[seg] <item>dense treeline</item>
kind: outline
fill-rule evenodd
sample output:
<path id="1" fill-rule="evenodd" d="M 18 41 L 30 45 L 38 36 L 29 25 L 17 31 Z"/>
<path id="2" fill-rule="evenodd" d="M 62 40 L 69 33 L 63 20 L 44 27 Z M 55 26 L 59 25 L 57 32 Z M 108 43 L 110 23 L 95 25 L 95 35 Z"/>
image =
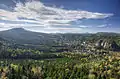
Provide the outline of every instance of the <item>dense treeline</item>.
<path id="1" fill-rule="evenodd" d="M 18 60 L 1 60 L 0 63 L 0 70 L 1 78 L 4 79 L 8 79 L 6 78 L 13 79 L 119 79 L 120 75 L 120 55 L 119 53 L 114 53 L 101 55 L 85 54 L 66 53 L 64 53 L 58 54 L 64 58 L 61 58 L 53 60 Z"/>
<path id="2" fill-rule="evenodd" d="M 0 52 L 0 59 L 38 59 L 36 60 L 40 59 L 44 59 L 55 58 L 62 58 L 59 56 L 56 55 L 58 54 L 50 53 L 44 53 L 37 50 L 28 49 L 30 50 L 24 49 L 7 49 L 7 50 Z"/>

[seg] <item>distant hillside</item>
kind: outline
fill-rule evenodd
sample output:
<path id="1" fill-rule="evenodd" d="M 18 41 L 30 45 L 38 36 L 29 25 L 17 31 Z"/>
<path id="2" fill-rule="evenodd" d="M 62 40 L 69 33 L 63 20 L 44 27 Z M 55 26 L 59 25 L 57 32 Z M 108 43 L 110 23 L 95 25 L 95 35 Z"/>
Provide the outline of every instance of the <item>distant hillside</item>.
<path id="1" fill-rule="evenodd" d="M 0 37 L 0 41 L 4 41 L 4 39 Z"/>
<path id="2" fill-rule="evenodd" d="M 62 48 L 67 47 L 67 49 L 71 49 L 72 50 L 71 48 L 79 49 L 79 48 L 83 42 L 86 42 L 86 44 L 94 45 L 97 42 L 102 39 L 104 40 L 105 39 L 104 43 L 103 41 L 102 44 L 105 43 L 109 47 L 111 43 L 112 43 L 114 42 L 109 42 L 109 40 L 113 40 L 119 47 L 120 45 L 120 34 L 114 33 L 101 32 L 94 34 L 85 33 L 81 34 L 77 33 L 76 34 L 74 33 L 58 34 L 60 33 L 56 34 L 53 34 L 41 33 L 29 31 L 22 28 L 16 28 L 12 29 L 4 31 L 0 31 L 0 39 L 3 39 L 9 42 L 10 43 L 14 43 L 18 45 L 21 44 L 21 45 L 25 45 L 29 46 L 27 44 L 34 46 L 35 45 L 41 45 L 41 47 L 39 46 L 42 50 L 43 45 L 45 47 L 43 48 L 48 48 L 49 46 L 49 50 L 51 46 L 54 47 L 61 47 L 59 48 L 64 47 Z M 106 45 L 105 47 L 107 47 Z"/>
<path id="3" fill-rule="evenodd" d="M 53 40 L 51 40 L 52 35 L 47 34 L 43 33 L 32 32 L 24 29 L 22 28 L 15 28 L 13 29 L 8 30 L 4 31 L 1 31 L 0 33 L 0 37 L 5 38 L 3 39 L 10 41 L 8 42 L 12 42 L 22 44 L 41 44 L 42 43 L 43 44 L 47 42 L 48 43 L 49 42 L 53 42 Z"/>
<path id="4" fill-rule="evenodd" d="M 8 30 L 4 31 L 1 31 L 0 33 L 0 37 L 4 38 L 4 39 L 9 41 L 10 42 L 21 44 L 39 44 L 37 45 L 41 44 L 58 43 L 58 42 L 62 43 L 66 43 L 76 40 L 74 41 L 78 40 L 76 41 L 80 40 L 83 40 L 87 37 L 92 35 L 90 34 L 71 34 L 73 33 L 69 34 L 71 33 L 66 34 L 68 33 L 64 34 L 58 34 L 60 33 L 56 34 L 53 34 L 41 33 L 29 31 L 22 28 L 15 28 L 13 29 Z"/>

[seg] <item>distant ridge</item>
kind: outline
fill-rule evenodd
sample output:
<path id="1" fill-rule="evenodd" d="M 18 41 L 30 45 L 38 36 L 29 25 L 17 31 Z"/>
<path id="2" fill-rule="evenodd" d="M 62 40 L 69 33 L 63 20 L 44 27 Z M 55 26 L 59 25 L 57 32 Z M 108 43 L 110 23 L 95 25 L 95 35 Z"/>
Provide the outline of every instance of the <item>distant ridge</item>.
<path id="1" fill-rule="evenodd" d="M 105 37 L 109 37 L 109 36 L 113 37 L 120 36 L 120 34 L 116 33 L 103 32 L 99 32 L 95 34 L 91 33 L 55 33 L 57 34 L 52 33 L 48 34 L 49 33 L 44 33 L 34 32 L 27 30 L 23 28 L 15 28 L 7 30 L 3 31 L 0 31 L 0 38 L 4 39 L 10 42 L 21 44 L 36 44 L 38 45 L 43 44 L 41 45 L 46 44 L 51 44 L 61 42 L 65 44 L 67 42 L 77 40 L 84 40 L 89 38 L 94 39 L 96 40 L 94 41 L 96 41 L 102 38 L 103 39 Z"/>
<path id="2" fill-rule="evenodd" d="M 28 30 L 21 27 L 17 28 L 14 28 L 6 30 L 3 31 L 28 31 L 37 33 L 50 34 L 120 34 L 120 33 L 112 32 L 103 32 L 91 33 L 87 32 L 83 33 L 49 33 L 37 32 Z M 4 32 L 2 31 L 0 31 L 0 32 Z"/>
<path id="3" fill-rule="evenodd" d="M 18 32 L 16 31 L 20 32 L 27 31 L 26 29 L 22 28 L 12 28 L 12 29 L 1 31 L 2 32 L 15 32 L 13 31 Z"/>
<path id="4" fill-rule="evenodd" d="M 18 31 L 25 30 L 24 28 L 12 28 L 14 29 L 9 29 L 12 30 Z"/>
<path id="5" fill-rule="evenodd" d="M 3 31 L 0 31 L 0 37 L 10 41 L 11 42 L 23 44 L 29 43 L 32 44 L 30 43 L 40 44 L 42 40 L 47 39 L 48 41 L 48 38 L 43 38 L 43 36 L 49 37 L 48 36 L 48 34 L 43 33 L 39 33 L 26 30 L 23 28 L 14 28 L 12 29 L 7 30 Z"/>

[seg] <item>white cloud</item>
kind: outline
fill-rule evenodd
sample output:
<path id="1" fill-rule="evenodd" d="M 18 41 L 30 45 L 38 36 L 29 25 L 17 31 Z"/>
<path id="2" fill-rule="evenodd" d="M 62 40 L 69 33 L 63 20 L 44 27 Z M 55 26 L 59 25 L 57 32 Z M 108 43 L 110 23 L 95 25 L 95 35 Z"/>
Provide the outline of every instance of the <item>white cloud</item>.
<path id="1" fill-rule="evenodd" d="M 89 28 L 93 26 L 81 25 L 78 27 L 83 28 Z"/>
<path id="2" fill-rule="evenodd" d="M 42 25 L 36 24 L 17 24 L 5 23 L 0 23 L 0 26 L 2 26 L 6 28 L 7 27 L 16 27 L 14 28 L 20 27 L 24 27 L 35 26 L 35 27 L 38 26 L 38 27 L 41 26 L 42 28 Z"/>
<path id="3" fill-rule="evenodd" d="M 113 14 L 97 13 L 85 11 L 77 10 L 67 10 L 62 8 L 58 8 L 46 6 L 42 3 L 38 1 L 29 1 L 24 4 L 19 2 L 20 3 L 16 3 L 16 7 L 13 8 L 13 11 L 3 10 L 5 9 L 0 9 L 0 20 L 15 21 L 20 22 L 24 22 L 22 21 L 27 22 L 36 23 L 38 24 L 24 24 L 26 23 L 20 24 L 13 24 L 0 23 L 1 26 L 6 27 L 14 27 L 12 26 L 19 27 L 24 26 L 24 27 L 28 26 L 27 27 L 35 26 L 47 28 L 49 27 L 49 28 L 53 26 L 68 26 L 69 29 L 69 25 L 70 26 L 71 26 L 71 22 L 73 22 L 79 19 L 84 19 L 82 18 L 91 19 L 102 19 L 112 16 Z M 82 27 L 87 27 L 85 26 L 79 26 Z M 23 18 L 23 19 L 19 19 L 19 18 Z M 25 17 L 27 19 L 24 19 Z M 66 29 L 66 30 L 70 30 L 68 29 Z M 59 27 L 58 29 L 60 29 Z"/>
<path id="4" fill-rule="evenodd" d="M 65 28 L 59 27 L 60 28 L 56 27 L 50 27 L 46 28 L 41 28 L 43 29 L 39 28 L 25 28 L 32 31 L 40 32 L 49 33 L 80 33 L 85 32 L 80 28 L 71 28 L 67 27 L 69 28 Z"/>
<path id="5" fill-rule="evenodd" d="M 102 28 L 107 26 L 107 24 L 102 24 L 104 25 L 99 25 L 96 27 Z"/>
<path id="6" fill-rule="evenodd" d="M 107 27 L 112 25 L 110 24 L 104 24 L 96 26 L 99 28 L 102 28 Z"/>

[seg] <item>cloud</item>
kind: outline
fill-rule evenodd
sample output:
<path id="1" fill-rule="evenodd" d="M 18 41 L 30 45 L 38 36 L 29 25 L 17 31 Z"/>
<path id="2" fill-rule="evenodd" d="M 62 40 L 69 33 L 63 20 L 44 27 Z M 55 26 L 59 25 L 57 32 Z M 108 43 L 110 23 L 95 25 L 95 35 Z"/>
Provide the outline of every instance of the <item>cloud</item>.
<path id="1" fill-rule="evenodd" d="M 0 9 L 3 9 L 8 11 L 12 11 L 12 8 L 7 6 L 8 5 L 2 4 L 0 4 Z"/>
<path id="2" fill-rule="evenodd" d="M 43 29 L 39 28 L 25 28 L 32 31 L 40 32 L 49 33 L 82 33 L 84 31 L 80 28 L 72 28 L 66 27 L 68 28 L 63 27 L 65 28 L 59 27 L 50 27 L 46 28 L 41 28 Z"/>
<path id="3" fill-rule="evenodd" d="M 107 26 L 107 24 L 102 24 L 104 25 L 99 25 L 96 27 L 103 28 Z"/>
<path id="4" fill-rule="evenodd" d="M 79 10 L 68 10 L 61 8 L 52 7 L 44 5 L 44 4 L 39 1 L 35 1 L 37 0 L 33 1 L 29 1 L 25 3 L 24 4 L 20 2 L 16 2 L 16 6 L 13 9 L 13 11 L 11 11 L 4 9 L 0 9 L 0 20 L 3 21 L 1 20 L 7 21 L 11 21 L 16 22 L 16 24 L 14 23 L 0 23 L 1 26 L 6 27 L 22 27 L 20 26 L 27 27 L 36 26 L 40 28 L 42 27 L 46 28 L 56 26 L 57 29 L 57 26 L 68 26 L 68 28 L 73 25 L 74 26 L 71 22 L 74 22 L 81 19 L 103 19 L 109 17 L 110 17 L 114 14 L 108 13 L 109 14 L 103 13 L 91 12 Z M 80 25 L 82 26 L 80 26 L 78 22 L 76 25 L 77 25 L 81 27 L 87 27 L 85 26 Z M 22 23 L 20 22 L 26 22 L 24 23 L 20 24 Z M 58 29 L 60 29 L 59 27 Z"/>
<path id="5" fill-rule="evenodd" d="M 92 26 L 83 25 L 78 26 L 81 28 L 90 28 Z"/>
<path id="6" fill-rule="evenodd" d="M 112 25 L 110 24 L 103 24 L 101 25 L 96 26 L 99 28 L 104 28 Z"/>

